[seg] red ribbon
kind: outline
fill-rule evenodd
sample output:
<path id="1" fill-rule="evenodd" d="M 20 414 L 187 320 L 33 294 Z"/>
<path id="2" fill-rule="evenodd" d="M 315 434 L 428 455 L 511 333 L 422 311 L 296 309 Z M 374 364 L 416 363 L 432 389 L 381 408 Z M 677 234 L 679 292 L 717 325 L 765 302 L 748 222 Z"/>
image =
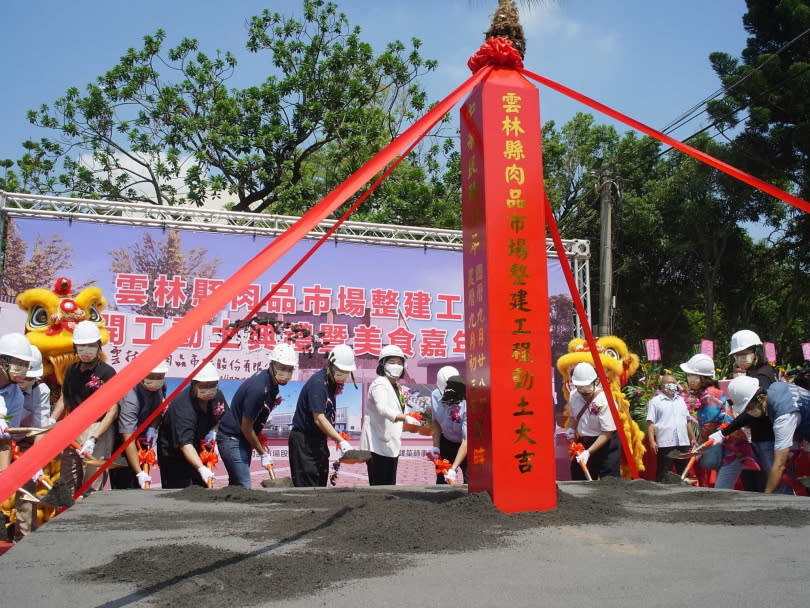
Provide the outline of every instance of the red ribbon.
<path id="1" fill-rule="evenodd" d="M 470 70 L 474 73 L 487 66 L 509 68 L 519 70 L 523 69 L 523 61 L 519 53 L 510 40 L 500 37 L 490 37 L 486 41 L 469 60 L 467 64 Z"/>

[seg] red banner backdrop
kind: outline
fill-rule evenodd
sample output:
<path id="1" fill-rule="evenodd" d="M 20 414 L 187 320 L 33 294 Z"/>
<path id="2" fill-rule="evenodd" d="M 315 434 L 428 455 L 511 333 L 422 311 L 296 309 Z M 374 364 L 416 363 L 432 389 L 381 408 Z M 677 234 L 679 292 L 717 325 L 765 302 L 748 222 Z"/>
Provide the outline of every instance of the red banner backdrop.
<path id="1" fill-rule="evenodd" d="M 538 89 L 514 70 L 496 68 L 472 93 L 461 110 L 465 310 L 467 346 L 468 469 L 470 492 L 489 491 L 496 508 L 506 512 L 553 509 L 556 505 L 553 410 L 551 376 L 551 348 L 548 311 L 541 141 Z"/>

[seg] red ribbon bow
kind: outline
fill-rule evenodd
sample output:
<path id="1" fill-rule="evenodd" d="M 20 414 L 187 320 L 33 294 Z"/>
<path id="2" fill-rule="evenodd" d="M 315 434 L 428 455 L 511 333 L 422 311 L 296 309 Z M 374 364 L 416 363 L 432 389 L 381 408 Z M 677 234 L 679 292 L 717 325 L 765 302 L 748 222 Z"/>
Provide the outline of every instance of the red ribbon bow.
<path id="1" fill-rule="evenodd" d="M 485 42 L 468 61 L 468 68 L 474 73 L 486 66 L 503 67 L 517 69 L 523 69 L 523 61 L 519 53 L 510 40 L 500 37 L 490 37 Z"/>

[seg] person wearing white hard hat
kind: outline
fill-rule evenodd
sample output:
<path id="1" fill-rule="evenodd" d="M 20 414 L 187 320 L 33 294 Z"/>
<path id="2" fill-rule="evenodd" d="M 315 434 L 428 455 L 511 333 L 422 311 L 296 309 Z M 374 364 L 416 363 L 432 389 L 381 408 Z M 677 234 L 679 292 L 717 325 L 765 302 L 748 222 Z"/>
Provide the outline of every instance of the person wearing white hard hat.
<path id="1" fill-rule="evenodd" d="M 772 421 L 775 438 L 773 463 L 768 473 L 768 479 L 764 489 L 764 493 L 773 493 L 779 490 L 786 470 L 790 452 L 796 441 L 810 441 L 810 391 L 798 385 L 784 382 L 773 382 L 765 392 L 749 378 L 741 377 L 730 381 L 728 389 L 730 396 L 735 402 L 735 407 L 754 417 L 768 416 Z M 721 433 L 715 433 L 711 437 L 715 442 L 723 443 L 728 439 Z"/>
<path id="2" fill-rule="evenodd" d="M 352 449 L 351 444 L 334 428 L 337 411 L 337 396 L 342 392 L 344 383 L 353 378 L 353 373 L 356 369 L 354 351 L 348 345 L 338 344 L 328 353 L 326 366 L 311 376 L 299 394 L 288 441 L 291 476 L 295 487 L 325 487 L 328 481 L 329 467 L 329 450 L 328 441 L 332 440 L 338 443 L 340 455 Z"/>
<path id="3" fill-rule="evenodd" d="M 165 378 L 169 370 L 168 364 L 163 360 L 138 384 L 118 402 L 119 412 L 116 439 L 113 450 L 118 448 L 131 437 L 145 420 L 157 409 L 161 406 L 166 395 Z M 112 489 L 143 489 L 152 483 L 151 475 L 143 469 L 139 455 L 139 447 L 147 452 L 156 449 L 157 437 L 157 430 L 162 420 L 162 415 L 158 415 L 145 430 L 142 436 L 128 444 L 123 453 L 130 466 L 110 471 L 110 484 Z M 140 440 L 144 446 L 137 445 Z"/>
<path id="4" fill-rule="evenodd" d="M 224 395 L 218 387 L 220 376 L 215 366 L 209 361 L 199 370 L 190 383 L 169 405 L 158 432 L 157 439 L 157 456 L 163 488 L 184 488 L 193 485 L 209 487 L 213 480 L 213 473 L 203 461 L 200 455 L 203 449 L 213 448 L 215 437 L 215 430 L 228 404 Z"/>
<path id="5" fill-rule="evenodd" d="M 50 389 L 41 379 L 43 374 L 42 355 L 38 348 L 31 345 L 32 357 L 25 380 L 17 383 L 23 394 L 23 405 L 18 417 L 13 417 L 9 422 L 9 427 L 30 427 L 41 428 L 48 427 L 51 423 Z M 36 506 L 34 502 L 26 500 L 23 492 L 18 492 L 15 504 L 16 518 L 14 529 L 14 541 L 18 542 L 32 531 L 36 523 Z M 23 453 L 36 442 L 43 438 L 44 434 L 39 434 L 32 437 L 14 436 L 17 447 Z M 36 494 L 38 480 L 44 476 L 43 470 L 38 470 L 22 488 L 32 494 Z"/>
<path id="6" fill-rule="evenodd" d="M 685 372 L 688 387 L 691 393 L 696 399 L 696 413 L 700 429 L 698 434 L 697 443 L 702 444 L 707 441 L 709 435 L 719 429 L 721 425 L 727 424 L 731 419 L 727 412 L 726 398 L 714 377 L 715 373 L 715 367 L 713 359 L 706 354 L 700 353 L 691 357 L 687 362 L 680 364 L 680 368 Z M 695 471 L 699 484 L 704 487 L 712 487 L 712 471 L 718 471 L 723 463 L 723 449 L 713 446 L 702 454 L 695 464 Z"/>
<path id="7" fill-rule="evenodd" d="M 454 375 L 447 378 L 441 401 L 441 406 L 434 420 L 434 445 L 438 434 L 442 435 L 439 439 L 440 459 L 449 461 L 449 466 L 444 474 L 440 472 L 437 465 L 437 484 L 457 483 L 457 470 L 460 468 L 464 476 L 464 482 L 468 482 L 467 473 L 467 422 L 466 399 L 466 379 L 460 375 Z M 447 431 L 454 437 L 460 437 L 459 442 L 451 441 L 445 437 Z M 435 461 L 435 451 L 431 455 Z"/>
<path id="8" fill-rule="evenodd" d="M 773 462 L 774 440 L 773 426 L 768 416 L 754 417 L 744 411 L 734 419 L 724 431 L 726 437 L 738 429 L 748 428 L 755 459 L 761 470 L 743 470 L 740 475 L 745 490 L 762 492 L 767 482 L 767 474 Z M 757 380 L 763 392 L 776 380 L 775 370 L 766 358 L 762 341 L 756 333 L 750 330 L 740 330 L 731 336 L 729 355 L 734 358 L 734 369 L 743 371 L 744 375 Z"/>
<path id="9" fill-rule="evenodd" d="M 250 464 L 253 451 L 258 452 L 263 470 L 273 466 L 273 459 L 262 433 L 272 411 L 281 403 L 280 388 L 291 380 L 299 361 L 298 354 L 292 345 L 287 343 L 280 343 L 275 345 L 269 357 L 270 361 L 268 368 L 255 374 L 240 385 L 221 420 L 217 434 L 219 451 L 229 477 L 229 485 L 251 488 Z"/>
<path id="10" fill-rule="evenodd" d="M 11 333 L 0 336 L 0 472 L 11 464 L 11 436 L 7 431 L 9 426 L 6 417 L 22 409 L 23 396 L 18 384 L 25 381 L 27 372 L 33 357 L 30 344 L 25 336 L 20 333 Z"/>
<path id="11" fill-rule="evenodd" d="M 575 389 L 569 395 L 569 413 L 573 423 L 574 438 L 585 448 L 571 463 L 570 470 L 572 480 L 585 480 L 586 476 L 582 468 L 583 465 L 587 467 L 592 479 L 611 477 L 618 477 L 620 473 L 620 445 L 616 430 L 616 426 L 607 399 L 599 382 L 595 368 L 589 362 L 580 362 L 574 368 L 571 375 L 571 383 Z"/>
<path id="12" fill-rule="evenodd" d="M 377 377 L 369 384 L 364 424 L 361 433 L 360 449 L 371 451 L 371 459 L 366 463 L 369 485 L 396 485 L 398 460 L 401 446 L 402 423 L 421 425 L 419 421 L 405 413 L 405 400 L 398 383 L 404 375 L 406 355 L 397 345 L 387 345 L 382 348 L 378 356 Z"/>
<path id="13" fill-rule="evenodd" d="M 62 390 L 62 404 L 67 416 L 84 402 L 116 373 L 112 367 L 101 360 L 102 337 L 98 326 L 90 321 L 81 321 L 75 326 L 72 339 L 75 353 L 79 360 L 69 365 L 65 373 Z M 114 438 L 114 424 L 118 411 L 118 404 L 113 404 L 109 409 L 83 432 L 76 440 L 80 448 L 67 447 L 62 454 L 60 476 L 72 494 L 99 468 L 84 462 L 85 457 L 104 461 L 111 455 Z M 95 479 L 84 495 L 100 490 L 106 483 L 108 476 L 106 471 Z"/>
<path id="14" fill-rule="evenodd" d="M 443 366 L 437 373 L 436 389 L 432 390 L 430 403 L 433 425 L 433 446 L 430 450 L 428 456 L 430 460 L 445 459 L 453 464 L 463 443 L 465 443 L 465 455 L 460 464 L 466 480 L 466 452 L 465 431 L 462 427 L 462 421 L 466 421 L 466 399 L 447 401 L 443 400 L 449 379 L 453 377 L 461 377 L 457 369 L 452 366 Z M 443 473 L 437 473 L 436 484 L 448 484 L 447 479 Z"/>

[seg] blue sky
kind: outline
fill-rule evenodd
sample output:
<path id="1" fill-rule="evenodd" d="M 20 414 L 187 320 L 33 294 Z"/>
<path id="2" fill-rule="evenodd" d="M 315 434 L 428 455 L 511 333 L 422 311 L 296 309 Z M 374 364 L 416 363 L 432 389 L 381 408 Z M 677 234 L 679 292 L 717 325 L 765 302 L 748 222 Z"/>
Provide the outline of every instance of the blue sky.
<path id="1" fill-rule="evenodd" d="M 711 51 L 724 51 L 738 57 L 747 37 L 740 20 L 746 9 L 745 0 L 546 0 L 540 8 L 522 9 L 522 21 L 528 41 L 526 68 L 578 90 L 659 130 L 718 88 L 720 83 L 709 67 L 708 56 Z M 169 46 L 174 46 L 183 37 L 197 37 L 202 51 L 212 55 L 216 49 L 230 50 L 240 61 L 233 87 L 259 82 L 266 76 L 267 54 L 252 56 L 244 50 L 246 20 L 266 8 L 288 14 L 300 14 L 301 0 L 241 0 L 227 3 L 215 0 L 141 0 L 137 2 L 29 0 L 7 0 L 3 5 L 4 34 L 0 38 L 0 52 L 4 58 L 4 95 L 0 96 L 0 158 L 19 158 L 22 141 L 44 135 L 26 122 L 25 112 L 44 103 L 51 103 L 72 86 L 82 88 L 116 63 L 128 47 L 140 47 L 142 36 L 164 28 Z M 362 37 L 379 50 L 390 40 L 422 39 L 422 56 L 439 60 L 439 71 L 423 81 L 433 100 L 440 99 L 470 74 L 465 63 L 481 44 L 497 0 L 421 0 L 372 2 L 365 0 L 342 0 L 339 4 L 352 23 L 362 27 Z M 568 121 L 575 112 L 589 109 L 541 87 L 542 120 Z M 706 124 L 698 118 L 673 135 L 683 139 Z M 597 117 L 597 122 L 610 122 L 607 118 Z"/>

